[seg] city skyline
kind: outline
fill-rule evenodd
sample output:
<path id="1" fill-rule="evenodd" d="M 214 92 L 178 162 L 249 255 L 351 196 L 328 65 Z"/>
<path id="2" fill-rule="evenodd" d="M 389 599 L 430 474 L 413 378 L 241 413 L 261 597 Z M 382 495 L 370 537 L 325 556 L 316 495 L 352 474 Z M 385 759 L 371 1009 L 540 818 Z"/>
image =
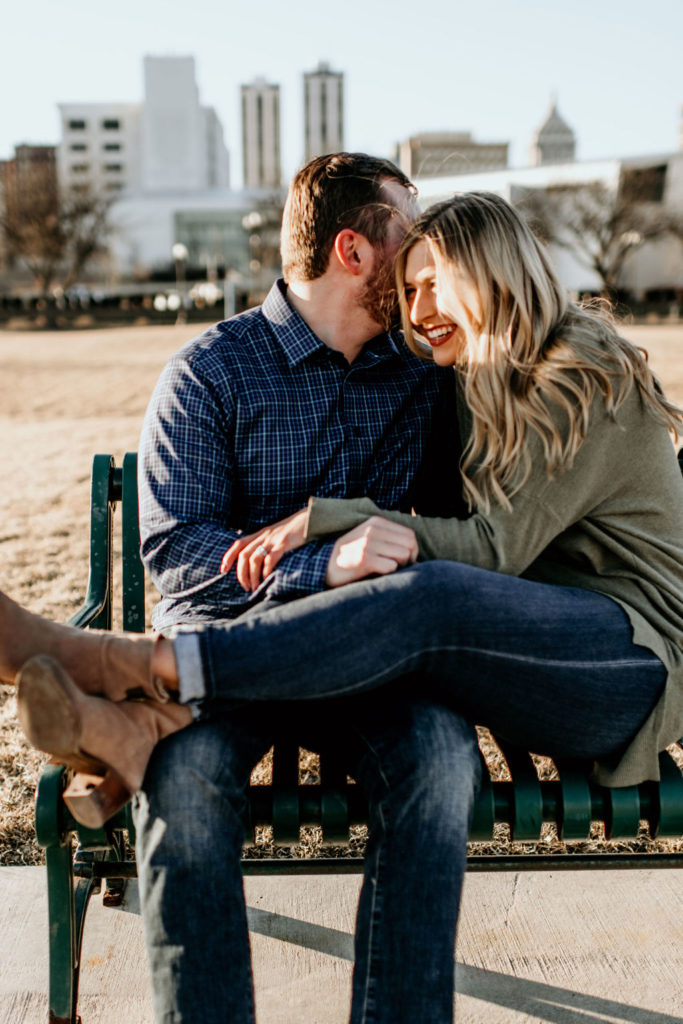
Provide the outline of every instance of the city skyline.
<path id="1" fill-rule="evenodd" d="M 345 75 L 345 146 L 389 156 L 400 139 L 425 131 L 472 131 L 478 138 L 510 140 L 510 165 L 525 166 L 533 133 L 546 116 L 554 94 L 561 113 L 576 133 L 578 160 L 672 151 L 678 148 L 683 87 L 679 52 L 683 25 L 683 6 L 670 0 L 652 0 L 646 10 L 632 2 L 578 0 L 567 12 L 551 10 L 539 0 L 520 0 L 514 5 L 485 0 L 475 10 L 438 0 L 419 19 L 406 3 L 363 9 L 358 21 L 346 14 L 295 2 L 287 9 L 265 0 L 257 13 L 228 2 L 218 13 L 203 0 L 194 3 L 192 22 L 183 21 L 179 2 L 151 0 L 143 7 L 121 0 L 116 17 L 94 12 L 81 0 L 67 0 L 57 8 L 43 1 L 15 12 L 6 27 L 6 58 L 0 71 L 0 86 L 6 99 L 0 126 L 0 158 L 10 158 L 15 144 L 59 141 L 58 102 L 137 102 L 142 92 L 143 55 L 195 56 L 201 101 L 215 108 L 222 121 L 234 171 L 241 167 L 240 86 L 262 74 L 282 88 L 282 171 L 286 181 L 304 158 L 303 77 L 323 60 Z"/>

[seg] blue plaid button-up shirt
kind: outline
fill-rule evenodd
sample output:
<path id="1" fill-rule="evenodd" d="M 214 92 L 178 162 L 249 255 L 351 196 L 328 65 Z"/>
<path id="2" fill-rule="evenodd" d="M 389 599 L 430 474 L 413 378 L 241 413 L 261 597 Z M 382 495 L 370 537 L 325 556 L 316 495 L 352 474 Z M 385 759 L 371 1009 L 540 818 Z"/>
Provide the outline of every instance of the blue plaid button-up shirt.
<path id="1" fill-rule="evenodd" d="M 183 347 L 168 363 L 153 394 L 143 426 L 139 463 L 140 516 L 143 560 L 163 598 L 154 611 L 153 624 L 159 629 L 178 623 L 233 618 L 264 598 L 287 600 L 323 589 L 332 543 L 312 543 L 285 555 L 274 573 L 253 593 L 244 592 L 234 574 L 219 574 L 222 557 L 240 531 L 249 532 L 299 510 L 311 495 L 334 497 L 369 496 L 382 507 L 406 509 L 420 506 L 417 474 L 431 430 L 432 416 L 442 389 L 454 375 L 415 358 L 398 338 L 383 334 L 367 343 L 352 364 L 321 341 L 287 302 L 285 285 L 278 281 L 262 306 L 216 325 Z"/>

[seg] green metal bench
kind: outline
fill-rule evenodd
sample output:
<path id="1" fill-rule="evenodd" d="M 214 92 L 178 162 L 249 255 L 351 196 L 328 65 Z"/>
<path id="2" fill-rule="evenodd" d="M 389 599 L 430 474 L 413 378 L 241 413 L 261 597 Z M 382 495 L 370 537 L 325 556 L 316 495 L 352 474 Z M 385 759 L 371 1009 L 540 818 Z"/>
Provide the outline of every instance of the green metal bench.
<path id="1" fill-rule="evenodd" d="M 669 753 L 661 754 L 661 782 L 610 790 L 590 782 L 585 764 L 557 763 L 559 779 L 541 781 L 530 754 L 500 742 L 512 781 L 492 781 L 486 765 L 470 836 L 472 843 L 492 841 L 495 824 L 506 823 L 513 841 L 538 841 L 545 822 L 554 824 L 562 841 L 587 840 L 593 823 L 603 823 L 607 839 L 635 839 L 644 820 L 652 838 L 683 837 L 683 773 Z M 77 1003 L 82 934 L 89 898 L 105 884 L 104 905 L 120 904 L 126 879 L 136 876 L 134 829 L 129 805 L 96 832 L 75 823 L 61 797 L 70 775 L 63 766 L 50 764 L 44 769 L 36 795 L 36 839 L 45 850 L 48 878 L 49 937 L 49 1024 L 78 1024 Z M 75 626 L 111 629 L 114 585 L 113 520 L 116 506 L 121 505 L 121 555 L 123 628 L 136 633 L 145 631 L 144 573 L 139 556 L 136 453 L 128 453 L 119 468 L 109 454 L 94 457 L 91 498 L 90 572 L 85 603 L 70 621 Z M 348 844 L 350 826 L 367 823 L 367 807 L 360 787 L 348 782 L 344 764 L 321 757 L 319 784 L 299 783 L 299 749 L 294 741 L 275 745 L 272 784 L 251 786 L 245 820 L 245 836 L 253 838 L 257 826 L 272 826 L 275 845 L 298 844 L 302 825 L 320 825 L 324 846 Z M 521 870 L 650 867 L 683 867 L 683 853 L 627 853 L 610 850 L 594 853 L 481 855 L 471 850 L 467 870 Z M 362 858 L 335 855 L 311 858 L 243 858 L 243 872 L 253 874 L 361 872 Z M 683 449 L 678 457 L 683 472 Z"/>

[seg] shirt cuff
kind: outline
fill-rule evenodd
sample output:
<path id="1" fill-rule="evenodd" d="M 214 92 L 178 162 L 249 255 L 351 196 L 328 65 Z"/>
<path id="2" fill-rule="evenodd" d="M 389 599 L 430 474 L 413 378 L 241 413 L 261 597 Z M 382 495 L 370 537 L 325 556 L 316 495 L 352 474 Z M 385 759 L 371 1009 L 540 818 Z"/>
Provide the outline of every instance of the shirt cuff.
<path id="1" fill-rule="evenodd" d="M 204 680 L 199 633 L 197 628 L 180 626 L 171 632 L 174 648 L 179 684 L 179 698 L 181 703 L 193 706 L 206 699 L 206 689 Z M 195 713 L 193 708 L 193 718 Z"/>
<path id="2" fill-rule="evenodd" d="M 313 545 L 308 545 L 290 552 L 284 557 L 272 576 L 270 585 L 267 590 L 268 597 L 280 600 L 288 600 L 325 590 L 325 579 L 328 565 L 334 545 L 333 540 Z"/>

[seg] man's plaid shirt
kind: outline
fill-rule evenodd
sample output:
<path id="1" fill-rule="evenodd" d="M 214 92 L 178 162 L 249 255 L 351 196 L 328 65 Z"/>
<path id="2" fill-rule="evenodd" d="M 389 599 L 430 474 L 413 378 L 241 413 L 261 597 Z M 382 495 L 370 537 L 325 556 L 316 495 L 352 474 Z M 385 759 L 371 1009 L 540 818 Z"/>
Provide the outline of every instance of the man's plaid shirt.
<path id="1" fill-rule="evenodd" d="M 313 543 L 286 554 L 275 571 L 254 594 L 244 592 L 233 571 L 224 577 L 218 573 L 222 557 L 240 531 L 247 533 L 299 510 L 311 495 L 334 497 L 370 496 L 381 508 L 426 508 L 420 499 L 418 475 L 442 389 L 451 387 L 453 374 L 416 359 L 399 339 L 383 334 L 367 343 L 352 364 L 321 342 L 286 300 L 284 283 L 277 282 L 262 306 L 216 325 L 186 345 L 168 363 L 153 394 L 143 426 L 138 467 L 143 561 L 162 595 L 152 619 L 158 629 L 178 623 L 233 618 L 264 597 L 287 600 L 323 589 L 332 542 Z M 444 475 L 454 477 L 456 463 L 451 462 Z"/>

